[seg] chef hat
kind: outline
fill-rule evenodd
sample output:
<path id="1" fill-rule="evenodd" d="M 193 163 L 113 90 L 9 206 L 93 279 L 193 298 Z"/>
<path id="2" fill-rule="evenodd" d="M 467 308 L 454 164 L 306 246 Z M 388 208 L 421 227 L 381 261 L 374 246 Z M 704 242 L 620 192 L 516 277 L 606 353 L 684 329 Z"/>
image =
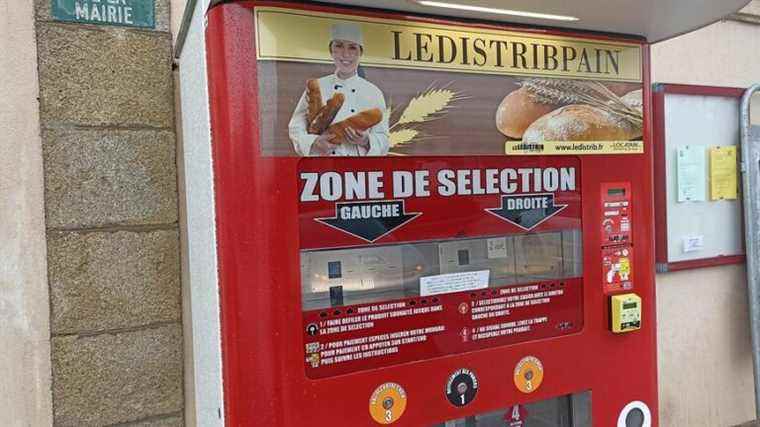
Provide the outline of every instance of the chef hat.
<path id="1" fill-rule="evenodd" d="M 333 25 L 331 31 L 331 41 L 337 40 L 341 40 L 353 42 L 363 46 L 363 39 L 361 29 L 357 24 L 342 22 Z"/>

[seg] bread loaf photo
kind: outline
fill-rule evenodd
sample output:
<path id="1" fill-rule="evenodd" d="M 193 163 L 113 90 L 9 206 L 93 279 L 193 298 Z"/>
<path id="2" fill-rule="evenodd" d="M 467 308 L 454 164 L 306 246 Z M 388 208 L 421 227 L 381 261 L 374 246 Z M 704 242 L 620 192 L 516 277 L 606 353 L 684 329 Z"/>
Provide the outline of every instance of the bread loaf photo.
<path id="1" fill-rule="evenodd" d="M 516 139 L 521 139 L 525 131 L 534 121 L 557 108 L 561 106 L 538 102 L 532 97 L 527 88 L 523 87 L 508 94 L 502 101 L 497 109 L 495 118 L 497 127 L 500 132 L 508 137 Z"/>
<path id="2" fill-rule="evenodd" d="M 358 132 L 362 132 L 365 131 L 379 123 L 382 119 L 382 110 L 375 108 L 371 109 L 365 110 L 337 123 L 331 125 L 327 128 L 326 132 L 333 135 L 332 142 L 337 143 L 343 143 L 347 141 L 346 129 L 350 128 Z"/>
<path id="3" fill-rule="evenodd" d="M 607 82 L 603 82 L 604 86 L 608 88 L 612 92 L 617 95 L 621 97 L 631 91 L 631 84 L 629 83 Z"/>
<path id="4" fill-rule="evenodd" d="M 580 104 L 575 104 L 562 107 L 543 116 L 530 125 L 523 135 L 523 141 L 527 143 L 540 143 L 550 141 L 621 141 L 634 139 L 642 136 L 641 126 L 633 123 L 620 116 L 596 107 Z"/>
<path id="5" fill-rule="evenodd" d="M 313 134 L 321 135 L 325 130 L 330 125 L 341 108 L 345 99 L 344 95 L 340 93 L 335 93 L 327 103 L 327 104 L 320 109 L 313 121 L 311 121 L 308 127 L 308 133 Z"/>
<path id="6" fill-rule="evenodd" d="M 621 97 L 621 101 L 631 108 L 641 113 L 643 112 L 643 103 L 642 90 L 638 89 L 627 93 Z"/>
<path id="7" fill-rule="evenodd" d="M 317 116 L 319 111 L 324 107 L 320 87 L 317 79 L 311 79 L 307 81 L 306 87 L 307 105 L 308 105 L 307 112 L 307 118 L 308 124 L 311 124 Z"/>

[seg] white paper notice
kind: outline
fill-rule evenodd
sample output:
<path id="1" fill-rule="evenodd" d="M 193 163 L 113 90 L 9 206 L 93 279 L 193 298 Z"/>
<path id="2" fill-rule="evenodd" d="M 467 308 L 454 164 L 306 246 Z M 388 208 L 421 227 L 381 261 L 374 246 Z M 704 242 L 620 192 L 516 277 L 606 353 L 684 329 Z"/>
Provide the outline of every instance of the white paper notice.
<path id="1" fill-rule="evenodd" d="M 487 239 L 488 259 L 507 258 L 507 241 L 506 236 L 502 238 L 493 238 Z"/>
<path id="2" fill-rule="evenodd" d="M 677 153 L 677 202 L 696 201 L 706 201 L 706 163 L 705 148 L 702 146 L 683 146 L 678 148 Z"/>
<path id="3" fill-rule="evenodd" d="M 487 288 L 488 286 L 490 270 L 482 270 L 478 271 L 452 273 L 423 277 L 420 280 L 420 295 L 425 296 L 466 291 Z"/>
<path id="4" fill-rule="evenodd" d="M 683 252 L 686 253 L 698 251 L 702 250 L 704 247 L 704 236 L 699 235 L 697 236 L 691 236 L 683 237 Z"/>

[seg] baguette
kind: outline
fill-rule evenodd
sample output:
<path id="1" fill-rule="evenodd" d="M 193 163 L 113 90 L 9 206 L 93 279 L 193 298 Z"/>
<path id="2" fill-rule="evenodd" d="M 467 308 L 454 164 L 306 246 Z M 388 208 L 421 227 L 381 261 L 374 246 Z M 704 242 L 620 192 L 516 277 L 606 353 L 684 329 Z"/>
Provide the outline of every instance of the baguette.
<path id="1" fill-rule="evenodd" d="M 307 81 L 306 88 L 306 92 L 308 105 L 307 116 L 308 124 L 311 124 L 317 116 L 320 110 L 323 106 L 323 102 L 320 87 L 318 81 L 315 79 L 311 79 Z"/>
<path id="2" fill-rule="evenodd" d="M 345 98 L 343 94 L 339 93 L 335 93 L 325 106 L 321 108 L 314 119 L 310 123 L 308 127 L 308 133 L 312 134 L 321 135 L 332 122 L 343 104 Z"/>
<path id="3" fill-rule="evenodd" d="M 614 116 L 598 108 L 582 104 L 574 104 L 560 108 L 545 115 L 533 123 L 525 132 L 522 140 L 527 143 L 540 143 L 554 141 L 626 141 L 642 136 L 641 127 L 633 124 L 626 120 Z"/>
<path id="4" fill-rule="evenodd" d="M 331 139 L 333 143 L 343 143 L 347 142 L 346 129 L 350 128 L 358 132 L 362 132 L 365 131 L 379 123 L 382 119 L 383 115 L 380 109 L 375 108 L 373 109 L 365 110 L 337 123 L 331 125 L 326 132 L 333 135 Z"/>

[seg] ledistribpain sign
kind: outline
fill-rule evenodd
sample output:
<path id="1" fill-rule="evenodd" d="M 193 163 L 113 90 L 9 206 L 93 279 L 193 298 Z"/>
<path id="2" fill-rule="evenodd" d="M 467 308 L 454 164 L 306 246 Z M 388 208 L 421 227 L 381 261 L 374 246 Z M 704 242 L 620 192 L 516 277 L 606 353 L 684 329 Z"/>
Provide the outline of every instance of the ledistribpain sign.
<path id="1" fill-rule="evenodd" d="M 408 155 L 417 156 L 472 155 L 560 155 L 633 154 L 644 153 L 643 128 L 642 46 L 639 42 L 607 40 L 398 19 L 390 19 L 276 7 L 258 7 L 254 9 L 256 51 L 259 83 L 260 144 L 263 155 L 316 157 Z"/>
<path id="2" fill-rule="evenodd" d="M 481 29 L 475 30 L 471 27 L 449 26 L 393 20 L 354 17 L 348 20 L 360 27 L 364 41 L 363 64 L 370 66 L 452 70 L 475 73 L 521 75 L 536 75 L 641 82 L 641 49 L 638 44 L 612 43 L 573 38 Z M 331 62 L 325 48 L 330 42 L 330 28 L 340 22 L 346 22 L 347 18 L 341 15 L 273 8 L 256 8 L 258 59 L 289 60 L 316 62 Z"/>
<path id="3" fill-rule="evenodd" d="M 132 27 L 155 28 L 155 0 L 52 0 L 52 14 L 55 19 L 63 21 L 90 24 L 127 26 Z"/>

